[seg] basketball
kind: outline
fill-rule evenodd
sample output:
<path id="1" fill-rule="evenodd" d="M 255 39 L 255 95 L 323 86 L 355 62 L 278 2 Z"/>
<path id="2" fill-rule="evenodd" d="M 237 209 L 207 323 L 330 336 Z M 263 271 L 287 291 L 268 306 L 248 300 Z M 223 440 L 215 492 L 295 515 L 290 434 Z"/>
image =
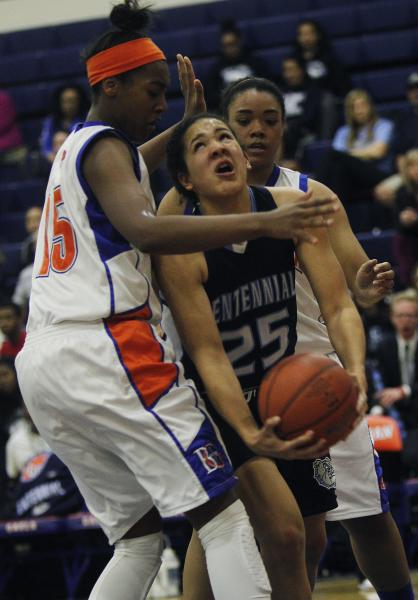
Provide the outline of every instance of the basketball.
<path id="1" fill-rule="evenodd" d="M 258 399 L 259 413 L 263 422 L 270 417 L 277 416 L 282 418 L 277 428 L 277 433 L 280 438 L 291 439 L 303 434 L 308 430 L 314 431 L 316 439 L 324 438 L 330 446 L 345 438 L 349 433 L 358 414 L 356 410 L 358 395 L 358 387 L 346 370 L 333 360 L 327 357 L 311 353 L 305 353 L 290 356 L 271 368 L 261 383 Z"/>

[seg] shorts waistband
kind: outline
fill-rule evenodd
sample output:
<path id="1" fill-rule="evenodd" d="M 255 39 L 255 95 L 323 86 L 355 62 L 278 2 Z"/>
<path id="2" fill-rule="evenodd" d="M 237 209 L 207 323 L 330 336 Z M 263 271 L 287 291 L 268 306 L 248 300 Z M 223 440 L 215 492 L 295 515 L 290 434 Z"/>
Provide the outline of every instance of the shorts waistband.
<path id="1" fill-rule="evenodd" d="M 38 342 L 41 340 L 65 334 L 80 332 L 104 330 L 104 324 L 103 320 L 98 320 L 96 321 L 90 321 L 86 322 L 78 321 L 70 321 L 54 324 L 43 328 L 39 330 L 28 333 L 25 340 L 25 346 Z"/>

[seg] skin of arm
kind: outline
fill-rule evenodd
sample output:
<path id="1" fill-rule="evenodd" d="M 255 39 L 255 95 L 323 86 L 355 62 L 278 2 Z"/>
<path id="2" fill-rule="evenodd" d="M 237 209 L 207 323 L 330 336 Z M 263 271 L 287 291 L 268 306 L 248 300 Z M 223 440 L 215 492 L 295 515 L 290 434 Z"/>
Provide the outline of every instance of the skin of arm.
<path id="1" fill-rule="evenodd" d="M 326 231 L 318 229 L 316 233 L 318 241 L 315 245 L 298 242 L 296 251 L 299 262 L 311 285 L 328 329 L 331 342 L 347 371 L 356 378 L 362 391 L 366 391 L 366 381 L 364 364 L 365 358 L 365 339 L 363 325 L 359 314 L 349 294 L 344 273 L 334 253 Z M 278 205 L 280 204 L 280 197 L 277 193 L 277 188 L 270 189 Z"/>
<path id="2" fill-rule="evenodd" d="M 134 172 L 132 156 L 126 144 L 114 136 L 100 138 L 89 150 L 82 164 L 84 176 L 110 222 L 126 239 L 140 250 L 149 253 L 180 253 L 197 251 L 255 238 L 264 233 L 264 224 L 268 226 L 267 218 L 255 217 L 251 214 L 217 217 L 196 217 L 168 216 L 164 219 L 156 219 L 148 200 L 144 195 Z"/>
<path id="3" fill-rule="evenodd" d="M 349 152 L 350 155 L 366 160 L 378 160 L 384 157 L 388 150 L 388 144 L 379 141 L 369 144 L 362 148 L 355 149 L 351 149 Z"/>
<path id="4" fill-rule="evenodd" d="M 370 260 L 354 234 L 352 230 L 345 209 L 339 200 L 340 209 L 335 215 L 333 224 L 327 231 L 332 248 L 343 270 L 349 288 L 358 304 L 365 308 L 369 307 L 378 302 L 392 290 L 394 283 L 394 272 L 388 262 L 379 263 L 375 260 Z M 309 188 L 313 193 L 314 197 L 330 196 L 331 190 L 321 183 L 314 180 L 309 180 Z"/>
<path id="5" fill-rule="evenodd" d="M 311 240 L 314 236 L 310 233 L 305 233 L 306 223 L 316 225 L 334 214 L 336 205 L 330 198 L 311 200 L 311 194 L 304 194 L 297 190 L 289 190 L 292 202 L 284 203 L 282 207 L 268 213 L 251 213 L 204 217 L 186 216 L 167 216 L 163 219 L 157 219 L 148 200 L 144 195 L 133 168 L 133 158 L 127 144 L 110 134 L 97 139 L 88 150 L 82 165 L 82 170 L 88 184 L 109 220 L 119 233 L 142 252 L 156 254 L 177 254 L 201 251 L 247 240 L 251 240 L 261 236 L 288 238 L 290 232 L 296 232 L 304 239 Z"/>

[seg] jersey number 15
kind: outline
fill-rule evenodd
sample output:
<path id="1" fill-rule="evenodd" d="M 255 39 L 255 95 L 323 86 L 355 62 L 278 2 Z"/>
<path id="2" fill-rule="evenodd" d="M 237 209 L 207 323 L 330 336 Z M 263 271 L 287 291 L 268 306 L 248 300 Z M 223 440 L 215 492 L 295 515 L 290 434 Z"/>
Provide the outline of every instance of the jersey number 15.
<path id="1" fill-rule="evenodd" d="M 46 206 L 43 257 L 42 264 L 37 276 L 40 277 L 48 277 L 51 268 L 55 273 L 66 273 L 73 265 L 77 256 L 77 245 L 75 233 L 72 225 L 69 219 L 61 214 L 64 204 L 62 199 L 60 186 L 53 190 L 52 200 L 50 194 L 47 200 Z M 51 244 L 48 236 L 48 227 L 50 219 L 51 205 L 53 213 L 52 240 Z"/>

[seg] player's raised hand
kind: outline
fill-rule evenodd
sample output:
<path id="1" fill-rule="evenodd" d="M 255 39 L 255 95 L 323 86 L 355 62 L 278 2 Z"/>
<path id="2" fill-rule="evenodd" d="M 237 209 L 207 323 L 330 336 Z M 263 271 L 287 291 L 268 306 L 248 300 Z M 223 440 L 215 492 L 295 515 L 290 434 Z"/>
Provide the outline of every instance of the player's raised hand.
<path id="1" fill-rule="evenodd" d="M 322 456 L 327 453 L 328 450 L 325 439 L 315 440 L 313 431 L 309 431 L 291 440 L 285 440 L 281 439 L 277 436 L 276 429 L 280 422 L 280 417 L 275 416 L 266 420 L 264 424 L 252 437 L 244 439 L 245 442 L 254 453 L 264 456 L 269 456 L 275 458 L 290 460 L 305 460 Z"/>
<path id="2" fill-rule="evenodd" d="M 206 104 L 204 94 L 203 86 L 200 80 L 196 78 L 192 63 L 189 57 L 178 54 L 176 55 L 177 61 L 178 73 L 182 95 L 183 93 L 185 103 L 184 118 L 206 111 Z"/>
<path id="3" fill-rule="evenodd" d="M 266 230 L 265 236 L 277 238 L 296 238 L 300 241 L 305 241 L 316 244 L 317 238 L 307 229 L 321 227 L 327 227 L 333 224 L 333 214 L 339 209 L 336 196 L 332 195 L 326 198 L 313 198 L 312 190 L 306 193 L 298 192 L 298 196 L 282 203 L 274 210 L 263 214 Z M 290 190 L 286 190 L 287 195 Z M 292 190 L 293 194 L 296 190 Z"/>
<path id="4" fill-rule="evenodd" d="M 378 302 L 392 291 L 394 284 L 395 273 L 390 263 L 386 262 L 378 263 L 377 259 L 370 259 L 361 265 L 357 273 L 355 283 L 355 298 L 364 307 L 370 306 Z"/>

